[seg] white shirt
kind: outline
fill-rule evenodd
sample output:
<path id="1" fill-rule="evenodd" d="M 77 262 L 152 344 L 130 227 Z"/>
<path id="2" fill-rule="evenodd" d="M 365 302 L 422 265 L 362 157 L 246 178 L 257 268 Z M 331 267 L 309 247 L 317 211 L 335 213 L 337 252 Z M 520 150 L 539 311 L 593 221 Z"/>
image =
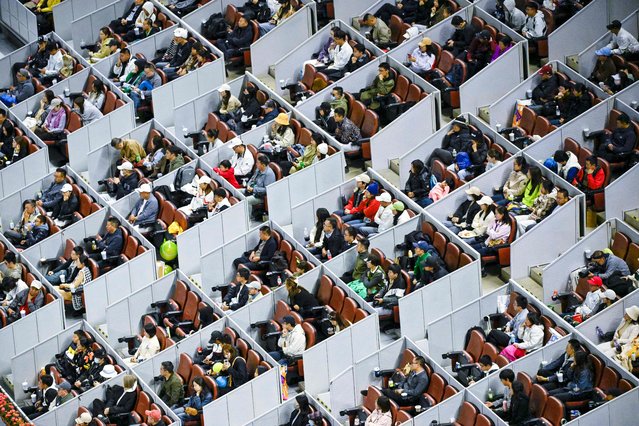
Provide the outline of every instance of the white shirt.
<path id="1" fill-rule="evenodd" d="M 335 49 L 330 51 L 330 56 L 334 63 L 328 69 L 341 69 L 345 67 L 348 63 L 353 53 L 352 48 L 348 42 L 344 42 L 343 46 L 336 45 Z"/>
<path id="2" fill-rule="evenodd" d="M 130 58 L 124 70 L 123 74 L 119 78 L 120 82 L 124 82 L 129 74 L 135 70 L 135 62 L 133 58 Z M 119 74 L 120 70 L 121 70 L 121 66 L 118 67 L 116 62 L 113 67 L 113 70 L 112 70 L 114 74 Z"/>
<path id="3" fill-rule="evenodd" d="M 142 339 L 141 343 L 138 349 L 133 357 L 141 360 L 145 360 L 151 357 L 156 354 L 160 351 L 160 345 L 157 336 L 150 338 L 145 335 Z"/>
<path id="4" fill-rule="evenodd" d="M 49 56 L 48 62 L 45 68 L 45 75 L 57 75 L 63 67 L 63 55 L 60 49 L 58 49 L 57 54 Z"/>
<path id="5" fill-rule="evenodd" d="M 8 292 L 9 293 L 6 293 L 5 301 L 10 303 L 20 292 L 29 288 L 25 282 L 23 280 L 19 279 L 18 281 L 17 279 L 16 287 Z"/>
<path id="6" fill-rule="evenodd" d="M 575 312 L 584 315 L 590 315 L 597 307 L 601 301 L 601 296 L 602 290 L 598 290 L 593 292 L 588 292 L 584 301 L 581 306 L 578 307 Z"/>
<path id="7" fill-rule="evenodd" d="M 391 228 L 393 226 L 393 222 L 394 216 L 392 212 L 392 204 L 387 205 L 389 206 L 384 207 L 380 206 L 374 218 L 374 222 L 378 224 L 378 232 L 382 232 L 387 229 Z"/>
<path id="8" fill-rule="evenodd" d="M 606 46 L 611 49 L 613 54 L 619 54 L 639 52 L 639 43 L 635 37 L 629 32 L 622 27 L 617 34 L 612 34 L 612 39 L 610 43 Z"/>
<path id="9" fill-rule="evenodd" d="M 255 161 L 252 154 L 246 149 L 243 155 L 239 156 L 236 152 L 233 156 L 230 161 L 232 166 L 234 169 L 235 175 L 242 176 L 250 174 L 253 168 Z"/>
<path id="10" fill-rule="evenodd" d="M 406 222 L 411 218 L 407 210 L 404 210 L 400 215 L 397 222 L 397 225 L 400 225 Z"/>
<path id="11" fill-rule="evenodd" d="M 544 36 L 546 32 L 546 25 L 544 16 L 542 11 L 538 11 L 533 17 L 527 16 L 525 22 L 524 26 L 522 30 L 522 35 L 527 38 L 536 38 Z"/>
<path id="12" fill-rule="evenodd" d="M 410 55 L 416 59 L 416 62 L 411 62 L 410 66 L 411 70 L 418 72 L 423 72 L 427 71 L 431 69 L 436 59 L 435 55 L 426 52 L 422 52 L 418 46 Z"/>
<path id="13" fill-rule="evenodd" d="M 285 335 L 281 335 L 278 341 L 278 346 L 282 348 L 282 352 L 287 356 L 295 356 L 302 355 L 305 349 L 306 343 L 306 337 L 301 325 L 297 324 L 294 328 Z"/>
<path id="14" fill-rule="evenodd" d="M 541 348 L 543 344 L 544 330 L 543 325 L 534 325 L 531 327 L 525 327 L 522 338 L 523 342 L 518 343 L 518 347 L 525 350 L 528 352 Z"/>

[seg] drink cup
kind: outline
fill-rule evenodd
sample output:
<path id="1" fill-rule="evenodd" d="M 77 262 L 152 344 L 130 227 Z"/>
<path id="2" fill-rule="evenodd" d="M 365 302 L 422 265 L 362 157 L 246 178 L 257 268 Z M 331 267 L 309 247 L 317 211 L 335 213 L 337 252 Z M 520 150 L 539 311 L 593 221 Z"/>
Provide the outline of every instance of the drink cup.
<path id="1" fill-rule="evenodd" d="M 106 260 L 107 259 L 107 255 L 106 251 L 102 251 L 101 254 L 103 260 Z"/>

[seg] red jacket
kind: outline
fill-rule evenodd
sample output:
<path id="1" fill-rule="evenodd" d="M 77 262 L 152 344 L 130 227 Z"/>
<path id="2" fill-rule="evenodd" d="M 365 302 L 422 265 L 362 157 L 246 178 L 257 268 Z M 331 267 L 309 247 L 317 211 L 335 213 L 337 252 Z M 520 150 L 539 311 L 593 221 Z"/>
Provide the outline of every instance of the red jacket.
<path id="1" fill-rule="evenodd" d="M 372 221 L 374 221 L 374 218 L 380 206 L 380 202 L 375 199 L 377 198 L 372 198 L 363 200 L 359 207 L 363 206 L 363 210 L 361 212 L 368 218 Z"/>
<path id="2" fill-rule="evenodd" d="M 348 202 L 344 207 L 344 210 L 352 210 L 356 201 L 356 197 L 359 205 L 361 202 L 363 198 L 363 194 L 364 190 L 359 189 L 352 194 Z"/>
<path id="3" fill-rule="evenodd" d="M 585 167 L 580 169 L 577 175 L 573 181 L 573 185 L 577 186 L 580 188 L 591 190 L 594 190 L 602 188 L 605 181 L 605 173 L 600 167 L 596 167 L 592 174 L 586 174 Z"/>
<path id="4" fill-rule="evenodd" d="M 228 181 L 233 187 L 237 188 L 241 188 L 241 186 L 236 180 L 233 167 L 232 167 L 227 170 L 223 171 L 218 168 L 214 168 L 214 171 L 219 175 Z"/>

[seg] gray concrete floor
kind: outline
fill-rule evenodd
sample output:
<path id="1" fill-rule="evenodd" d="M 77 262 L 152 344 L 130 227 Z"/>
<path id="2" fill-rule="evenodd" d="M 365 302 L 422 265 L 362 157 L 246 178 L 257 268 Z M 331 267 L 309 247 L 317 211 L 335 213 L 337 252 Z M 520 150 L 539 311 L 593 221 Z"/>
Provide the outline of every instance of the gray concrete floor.
<path id="1" fill-rule="evenodd" d="M 22 46 L 20 46 L 15 44 L 7 38 L 5 34 L 2 32 L 0 32 L 0 58 L 1 58 L 7 55 Z"/>

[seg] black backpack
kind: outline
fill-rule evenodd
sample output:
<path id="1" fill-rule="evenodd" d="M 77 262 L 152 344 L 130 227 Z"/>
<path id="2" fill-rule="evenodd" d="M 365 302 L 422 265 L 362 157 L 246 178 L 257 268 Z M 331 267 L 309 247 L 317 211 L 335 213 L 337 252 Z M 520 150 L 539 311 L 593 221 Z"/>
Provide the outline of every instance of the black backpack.
<path id="1" fill-rule="evenodd" d="M 269 8 L 265 3 L 257 13 L 255 18 L 258 22 L 263 23 L 268 22 L 272 16 L 270 8 Z"/>
<path id="2" fill-rule="evenodd" d="M 213 39 L 226 38 L 227 32 L 227 24 L 223 17 L 221 13 L 217 13 L 210 16 L 206 22 L 202 24 L 202 34 L 205 38 L 209 39 Z"/>

